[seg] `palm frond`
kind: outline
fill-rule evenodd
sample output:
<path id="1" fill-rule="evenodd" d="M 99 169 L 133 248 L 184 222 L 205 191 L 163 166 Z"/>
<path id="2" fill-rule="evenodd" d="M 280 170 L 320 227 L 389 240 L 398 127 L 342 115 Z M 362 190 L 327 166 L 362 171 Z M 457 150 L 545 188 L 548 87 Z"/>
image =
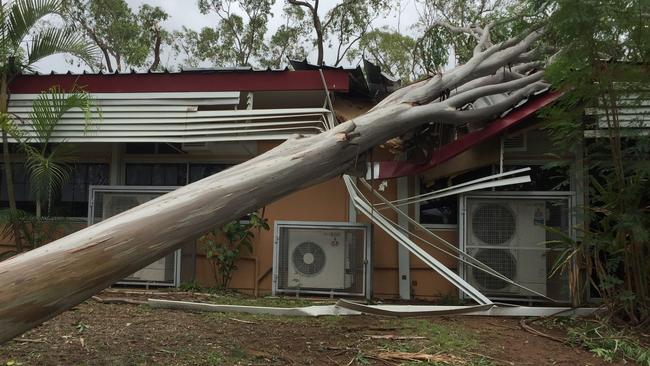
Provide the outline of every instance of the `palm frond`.
<path id="1" fill-rule="evenodd" d="M 70 170 L 66 163 L 69 159 L 70 147 L 63 143 L 52 145 L 50 142 L 62 117 L 71 110 L 81 110 L 86 118 L 86 125 L 90 125 L 93 110 L 98 110 L 91 95 L 82 91 L 74 91 L 68 94 L 56 85 L 47 91 L 39 94 L 32 104 L 32 110 L 28 116 L 30 122 L 25 129 L 21 131 L 26 137 L 19 140 L 21 149 L 26 155 L 25 165 L 30 181 L 30 185 L 38 200 L 49 199 L 59 192 L 70 176 Z"/>
<path id="2" fill-rule="evenodd" d="M 28 53 L 26 65 L 32 65 L 43 58 L 54 54 L 67 53 L 78 57 L 91 66 L 97 55 L 96 47 L 88 43 L 83 36 L 83 35 L 69 28 L 62 28 L 48 27 L 41 30 L 33 36 L 33 40 L 28 48 Z"/>
<path id="3" fill-rule="evenodd" d="M 10 42 L 8 37 L 7 26 L 8 28 L 7 21 L 8 23 L 7 14 L 9 13 L 9 9 L 10 3 L 1 2 L 0 7 L 0 57 L 3 57 L 0 60 L 0 65 L 4 66 L 6 65 L 10 47 Z"/>
<path id="4" fill-rule="evenodd" d="M 25 165 L 29 174 L 30 184 L 38 200 L 43 199 L 50 196 L 54 193 L 59 191 L 69 178 L 70 174 L 69 168 L 63 163 L 59 161 L 58 156 L 51 154 L 45 157 L 39 153 L 28 153 L 26 159 Z"/>
<path id="5" fill-rule="evenodd" d="M 10 118 L 9 114 L 4 113 L 0 115 L 0 129 L 6 133 L 14 139 L 21 145 L 26 137 L 26 135 L 23 130 L 19 128 L 15 123 L 14 119 Z"/>
<path id="6" fill-rule="evenodd" d="M 8 13 L 8 17 L 6 27 L 7 36 L 14 46 L 18 47 L 23 40 L 38 21 L 45 16 L 49 14 L 62 14 L 63 10 L 63 3 L 59 0 L 14 0 L 11 4 Z"/>
<path id="7" fill-rule="evenodd" d="M 61 118 L 68 112 L 75 109 L 81 110 L 84 113 L 86 129 L 92 122 L 91 116 L 93 112 L 101 114 L 98 107 L 94 104 L 94 99 L 90 94 L 83 91 L 74 91 L 71 93 L 66 93 L 57 86 L 53 86 L 47 91 L 40 94 L 34 101 L 32 105 L 32 111 L 28 114 L 31 121 L 32 137 L 29 142 L 36 142 L 41 144 L 48 145 L 53 134 Z"/>

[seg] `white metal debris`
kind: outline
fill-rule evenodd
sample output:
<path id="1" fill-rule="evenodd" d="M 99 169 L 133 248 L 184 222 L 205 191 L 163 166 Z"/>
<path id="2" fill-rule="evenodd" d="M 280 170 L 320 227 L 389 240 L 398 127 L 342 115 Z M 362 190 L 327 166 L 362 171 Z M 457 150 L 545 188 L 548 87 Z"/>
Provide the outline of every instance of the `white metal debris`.
<path id="1" fill-rule="evenodd" d="M 396 317 L 414 317 L 452 315 L 524 317 L 559 316 L 587 316 L 597 312 L 597 308 L 542 307 L 513 306 L 494 304 L 471 306 L 406 305 L 366 305 L 346 300 L 340 300 L 334 305 L 321 305 L 289 308 L 235 305 L 228 305 L 169 300 L 155 299 L 148 299 L 148 303 L 151 307 L 168 309 L 192 311 L 236 313 L 244 313 L 260 315 L 287 316 L 304 316 L 309 317 L 365 314 Z"/>

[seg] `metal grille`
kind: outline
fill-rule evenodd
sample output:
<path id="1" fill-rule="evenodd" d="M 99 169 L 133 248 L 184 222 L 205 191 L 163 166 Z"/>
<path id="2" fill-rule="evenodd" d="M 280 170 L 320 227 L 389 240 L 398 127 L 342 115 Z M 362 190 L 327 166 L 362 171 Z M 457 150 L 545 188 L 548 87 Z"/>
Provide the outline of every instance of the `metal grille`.
<path id="1" fill-rule="evenodd" d="M 515 280 L 517 269 L 517 264 L 515 259 L 508 249 L 480 249 L 476 255 L 475 258 L 511 280 Z M 484 272 L 473 268 L 472 271 L 473 276 L 476 281 L 482 288 L 490 290 L 501 290 L 505 288 L 509 285 L 508 283 Z"/>
<path id="2" fill-rule="evenodd" d="M 475 236 L 485 244 L 492 245 L 500 245 L 508 242 L 514 234 L 516 229 L 516 222 L 514 214 L 508 207 L 502 204 L 489 203 L 479 206 L 474 212 L 472 219 L 472 230 Z"/>
<path id="3" fill-rule="evenodd" d="M 561 235 L 547 229 L 551 227 L 561 232 L 568 233 L 570 228 L 569 201 L 568 197 L 555 197 L 536 195 L 531 193 L 487 194 L 474 194 L 463 199 L 461 208 L 470 214 L 464 216 L 462 230 L 464 237 L 462 247 L 466 252 L 504 276 L 525 287 L 554 299 L 563 300 L 568 299 L 568 282 L 565 272 L 559 271 L 549 277 L 554 264 L 561 253 L 547 241 L 560 239 Z M 487 296 L 495 300 L 522 299 L 536 299 L 538 296 L 468 265 L 462 265 L 464 278 Z"/>
<path id="4" fill-rule="evenodd" d="M 137 187 L 122 188 L 107 186 L 91 186 L 92 196 L 89 212 L 89 224 L 95 224 L 126 211 L 162 195 L 174 189 L 174 188 L 163 189 L 159 188 L 155 192 L 147 191 L 147 187 Z M 192 245 L 183 245 L 183 254 L 179 251 L 171 253 L 123 279 L 119 284 L 154 286 L 173 286 L 177 284 L 176 274 L 178 270 L 176 261 L 177 256 L 182 255 L 181 259 L 186 266 L 184 276 L 179 281 L 188 281 L 192 279 L 194 270 L 195 246 L 192 242 Z"/>
<path id="5" fill-rule="evenodd" d="M 363 225 L 328 223 L 321 226 L 317 223 L 276 223 L 276 240 L 274 272 L 274 291 L 289 293 L 313 293 L 347 295 L 365 295 L 366 268 L 367 258 L 366 248 L 367 226 Z"/>
<path id="6" fill-rule="evenodd" d="M 322 271 L 326 263 L 326 255 L 322 248 L 317 244 L 310 241 L 299 244 L 293 251 L 292 256 L 294 265 L 297 271 L 304 275 L 313 276 L 311 275 L 316 275 Z"/>

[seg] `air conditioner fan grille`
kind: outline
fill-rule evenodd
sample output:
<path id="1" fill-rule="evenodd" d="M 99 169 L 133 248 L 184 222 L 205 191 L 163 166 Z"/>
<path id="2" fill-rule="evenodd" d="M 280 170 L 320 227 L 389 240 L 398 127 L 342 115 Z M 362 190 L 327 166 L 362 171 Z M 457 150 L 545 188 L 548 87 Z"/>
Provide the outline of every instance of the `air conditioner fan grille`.
<path id="1" fill-rule="evenodd" d="M 476 259 L 508 278 L 514 280 L 517 270 L 517 264 L 515 259 L 509 250 L 505 249 L 481 249 L 475 256 Z M 489 290 L 501 290 L 507 287 L 508 283 L 501 279 L 495 277 L 473 267 L 472 272 L 475 281 L 483 288 Z"/>
<path id="2" fill-rule="evenodd" d="M 306 241 L 298 245 L 297 245 L 292 254 L 292 258 L 295 270 L 304 275 L 315 275 L 321 272 L 325 266 L 326 258 L 325 253 L 319 245 L 310 241 Z"/>
<path id="3" fill-rule="evenodd" d="M 500 204 L 490 203 L 482 205 L 474 211 L 472 218 L 472 230 L 475 236 L 485 244 L 490 245 L 500 245 L 509 241 L 515 233 L 516 227 L 516 222 L 514 214 L 507 206 Z"/>

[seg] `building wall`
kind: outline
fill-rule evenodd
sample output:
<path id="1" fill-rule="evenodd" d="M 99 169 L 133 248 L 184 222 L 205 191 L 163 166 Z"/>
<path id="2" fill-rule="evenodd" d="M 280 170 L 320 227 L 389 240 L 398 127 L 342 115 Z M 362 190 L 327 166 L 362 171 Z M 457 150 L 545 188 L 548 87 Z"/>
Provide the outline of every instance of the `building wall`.
<path id="1" fill-rule="evenodd" d="M 264 217 L 268 219 L 271 230 L 257 233 L 252 252 L 246 254 L 247 259 L 239 261 L 237 269 L 230 286 L 244 292 L 253 292 L 255 283 L 254 273 L 258 272 L 258 293 L 262 295 L 272 293 L 272 272 L 274 229 L 275 221 L 348 222 L 350 218 L 349 199 L 342 177 L 338 177 L 291 194 L 263 208 Z M 378 227 L 372 228 L 373 271 L 373 292 L 376 297 L 385 298 L 395 298 L 399 297 L 398 278 L 397 243 Z M 199 248 L 197 259 L 197 283 L 206 286 L 215 285 L 214 272 L 204 255 L 204 248 Z M 388 199 L 393 200 L 397 198 L 396 180 L 389 180 L 386 189 L 381 193 Z M 277 143 L 259 142 L 257 152 L 262 153 L 274 147 Z M 357 215 L 357 223 L 370 223 L 368 218 L 362 215 Z M 378 159 L 382 157 L 383 151 L 378 151 L 373 155 Z M 397 220 L 396 215 L 387 215 L 391 220 Z M 381 182 L 376 182 L 373 184 L 376 190 Z M 372 193 L 366 192 L 366 197 L 371 197 Z M 255 271 L 256 260 L 258 267 Z"/>
<path id="2" fill-rule="evenodd" d="M 272 273 L 274 225 L 277 220 L 295 221 L 346 222 L 350 220 L 350 201 L 341 176 L 289 195 L 262 208 L 261 211 L 268 220 L 271 230 L 256 233 L 252 252 L 245 253 L 231 282 L 231 287 L 240 291 L 262 295 L 270 294 L 272 290 Z M 224 162 L 235 164 L 251 157 L 240 154 L 219 156 L 204 154 L 166 155 L 136 155 L 124 154 L 124 149 L 114 149 L 110 146 L 82 146 L 84 162 L 119 163 L 120 169 L 111 168 L 111 174 L 121 175 L 118 179 L 111 178 L 111 182 L 120 185 L 124 184 L 124 164 L 135 163 Z M 372 235 L 373 293 L 375 297 L 389 299 L 399 297 L 398 269 L 398 244 L 379 228 L 373 226 Z M 411 292 L 413 297 L 425 299 L 444 297 L 454 292 L 454 288 L 422 262 L 411 255 Z M 205 249 L 199 244 L 197 250 L 195 280 L 200 286 L 215 286 L 214 272 L 210 263 L 205 257 Z M 397 180 L 392 179 L 385 182 L 373 182 L 373 188 L 390 200 L 397 199 Z M 278 142 L 258 142 L 255 153 L 261 154 L 277 146 Z M 436 232 L 453 243 L 457 243 L 457 232 L 448 230 Z M 443 255 L 431 250 L 434 255 L 452 268 L 456 268 L 456 263 Z M 394 158 L 378 148 L 372 155 L 375 160 Z M 82 219 L 69 226 L 71 230 L 78 230 L 86 225 Z M 14 244 L 6 239 L 0 241 L 0 252 Z M 368 218 L 360 214 L 355 218 L 361 223 L 371 222 Z M 376 203 L 381 201 L 373 197 L 373 193 L 365 190 L 365 195 Z M 415 191 L 415 179 L 411 179 L 409 183 L 412 195 Z M 119 151 L 121 156 L 112 158 L 110 151 Z M 397 215 L 386 212 L 389 219 L 396 221 Z"/>

